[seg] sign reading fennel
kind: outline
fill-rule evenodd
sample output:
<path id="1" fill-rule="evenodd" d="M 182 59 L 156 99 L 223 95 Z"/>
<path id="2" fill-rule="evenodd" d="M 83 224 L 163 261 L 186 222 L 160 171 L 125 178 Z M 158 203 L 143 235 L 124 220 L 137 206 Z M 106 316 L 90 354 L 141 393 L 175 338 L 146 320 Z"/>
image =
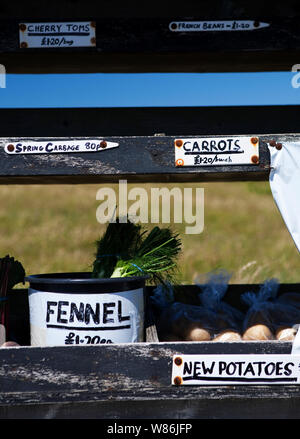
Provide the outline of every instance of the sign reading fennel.
<path id="1" fill-rule="evenodd" d="M 102 139 L 72 139 L 68 140 L 62 139 L 49 139 L 44 141 L 26 140 L 19 140 L 15 142 L 6 143 L 4 149 L 7 154 L 54 154 L 69 153 L 92 152 L 97 152 L 118 147 L 118 143 L 106 141 Z"/>
<path id="2" fill-rule="evenodd" d="M 205 166 L 255 164 L 259 164 L 259 139 L 256 137 L 222 137 L 210 138 L 207 137 L 203 138 L 182 138 L 174 140 L 175 150 L 175 166 Z"/>

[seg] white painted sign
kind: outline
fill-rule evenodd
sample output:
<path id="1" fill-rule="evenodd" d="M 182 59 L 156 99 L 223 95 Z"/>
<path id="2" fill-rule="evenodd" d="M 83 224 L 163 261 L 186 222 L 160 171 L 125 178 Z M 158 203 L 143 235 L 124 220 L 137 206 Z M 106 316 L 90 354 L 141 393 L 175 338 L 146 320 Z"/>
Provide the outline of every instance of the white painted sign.
<path id="1" fill-rule="evenodd" d="M 250 20 L 223 20 L 221 21 L 174 21 L 169 24 L 169 29 L 174 32 L 188 32 L 211 31 L 245 31 L 261 29 L 270 26 L 270 23 L 261 22 Z"/>
<path id="2" fill-rule="evenodd" d="M 129 343 L 143 341 L 144 309 L 144 301 L 143 288 L 121 292 L 97 294 L 81 294 L 44 292 L 29 288 L 28 292 L 29 296 L 31 346 L 79 345 L 94 344 Z"/>
<path id="3" fill-rule="evenodd" d="M 261 355 L 225 355 L 174 355 L 172 365 L 172 385 L 219 385 L 256 384 L 300 384 L 300 355 L 271 355 L 267 354 Z"/>
<path id="4" fill-rule="evenodd" d="M 179 167 L 182 166 L 205 166 L 255 164 L 259 164 L 259 139 L 256 137 L 231 137 L 226 137 L 209 138 L 207 137 L 201 138 L 180 138 L 174 140 L 175 154 L 175 165 Z"/>
<path id="5" fill-rule="evenodd" d="M 10 142 L 5 144 L 4 149 L 7 154 L 12 154 L 16 155 L 21 154 L 52 154 L 71 153 L 94 152 L 105 151 L 105 150 L 118 147 L 118 143 L 106 141 L 102 139 L 83 139 L 62 140 L 60 139 L 56 140 L 51 139 L 44 141 L 37 141 L 19 140 L 16 142 Z"/>
<path id="6" fill-rule="evenodd" d="M 92 47 L 96 46 L 96 27 L 95 22 L 41 22 L 37 23 L 19 23 L 19 30 L 20 48 L 53 48 L 88 47 Z"/>

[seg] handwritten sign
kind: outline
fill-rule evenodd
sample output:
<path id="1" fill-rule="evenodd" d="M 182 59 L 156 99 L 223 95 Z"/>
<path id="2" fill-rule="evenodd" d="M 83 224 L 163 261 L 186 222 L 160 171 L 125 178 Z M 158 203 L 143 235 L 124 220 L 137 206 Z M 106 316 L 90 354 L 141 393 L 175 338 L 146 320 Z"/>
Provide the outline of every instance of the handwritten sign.
<path id="1" fill-rule="evenodd" d="M 268 23 L 250 20 L 226 20 L 224 21 L 174 21 L 169 24 L 169 29 L 174 32 L 187 32 L 220 31 L 247 31 L 261 29 L 271 25 Z"/>
<path id="2" fill-rule="evenodd" d="M 205 166 L 255 164 L 259 164 L 259 139 L 256 137 L 219 137 L 217 138 L 182 138 L 174 140 L 175 152 L 175 166 Z"/>
<path id="3" fill-rule="evenodd" d="M 28 292 L 29 296 L 31 339 L 31 345 L 36 346 L 103 344 L 122 343 L 142 341 L 143 335 L 143 319 L 144 307 L 143 288 L 127 291 L 101 294 L 85 293 L 76 294 L 70 293 L 58 293 L 39 291 L 29 287 Z"/>
<path id="4" fill-rule="evenodd" d="M 173 355 L 172 370 L 172 384 L 177 385 L 210 385 L 259 384 L 300 384 L 300 355 L 249 355 Z"/>
<path id="5" fill-rule="evenodd" d="M 74 139 L 70 140 L 60 139 L 51 139 L 44 141 L 36 141 L 34 140 L 30 141 L 26 140 L 26 141 L 19 140 L 16 142 L 10 142 L 5 144 L 4 149 L 7 154 L 13 154 L 17 155 L 24 154 L 55 154 L 68 153 L 97 152 L 118 147 L 120 144 L 113 142 L 109 142 L 102 139 Z"/>
<path id="6" fill-rule="evenodd" d="M 96 27 L 95 22 L 44 22 L 40 23 L 19 23 L 19 32 L 20 48 L 24 49 L 29 48 L 60 48 L 83 47 L 92 47 L 96 46 L 96 35 L 95 37 Z"/>

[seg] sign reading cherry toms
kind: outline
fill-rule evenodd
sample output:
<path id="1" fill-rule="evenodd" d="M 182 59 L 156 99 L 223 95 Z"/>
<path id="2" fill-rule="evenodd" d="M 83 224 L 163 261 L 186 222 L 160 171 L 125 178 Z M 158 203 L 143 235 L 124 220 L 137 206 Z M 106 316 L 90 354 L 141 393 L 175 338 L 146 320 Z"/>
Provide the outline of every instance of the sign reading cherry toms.
<path id="1" fill-rule="evenodd" d="M 16 142 L 10 142 L 5 144 L 4 149 L 7 154 L 54 154 L 69 153 L 92 152 L 97 152 L 118 147 L 118 143 L 106 141 L 102 139 L 74 139 L 70 140 L 60 139 L 51 139 L 44 141 L 39 141 L 19 140 Z"/>
<path id="2" fill-rule="evenodd" d="M 95 34 L 96 30 L 96 26 L 95 22 L 83 22 L 52 22 L 20 23 L 19 26 L 19 38 L 20 48 L 24 49 L 29 48 L 60 48 L 83 47 L 96 47 L 96 38 Z"/>
<path id="3" fill-rule="evenodd" d="M 172 365 L 172 385 L 210 385 L 263 384 L 300 384 L 300 355 L 235 355 L 225 355 L 174 355 Z"/>
<path id="4" fill-rule="evenodd" d="M 33 288 L 28 288 L 29 300 L 31 346 L 54 346 L 123 343 L 143 341 L 143 316 L 144 310 L 143 287 L 132 290 L 101 294 L 81 294 L 49 292 L 39 291 Z"/>
<path id="5" fill-rule="evenodd" d="M 175 165 L 179 167 L 182 166 L 207 166 L 228 165 L 259 164 L 259 141 L 258 137 L 222 137 L 210 138 L 206 137 L 204 138 L 179 138 L 174 140 L 175 152 Z"/>

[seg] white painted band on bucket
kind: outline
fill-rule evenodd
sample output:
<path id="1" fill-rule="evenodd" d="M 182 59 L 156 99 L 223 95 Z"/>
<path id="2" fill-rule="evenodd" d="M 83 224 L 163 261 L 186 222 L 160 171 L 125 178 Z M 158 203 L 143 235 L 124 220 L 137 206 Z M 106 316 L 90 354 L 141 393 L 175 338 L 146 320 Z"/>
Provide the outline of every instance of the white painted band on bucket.
<path id="1" fill-rule="evenodd" d="M 59 346 L 115 343 L 129 343 L 143 341 L 144 335 L 144 292 L 143 288 L 120 292 L 96 294 L 46 292 L 28 288 L 29 299 L 31 346 Z"/>

